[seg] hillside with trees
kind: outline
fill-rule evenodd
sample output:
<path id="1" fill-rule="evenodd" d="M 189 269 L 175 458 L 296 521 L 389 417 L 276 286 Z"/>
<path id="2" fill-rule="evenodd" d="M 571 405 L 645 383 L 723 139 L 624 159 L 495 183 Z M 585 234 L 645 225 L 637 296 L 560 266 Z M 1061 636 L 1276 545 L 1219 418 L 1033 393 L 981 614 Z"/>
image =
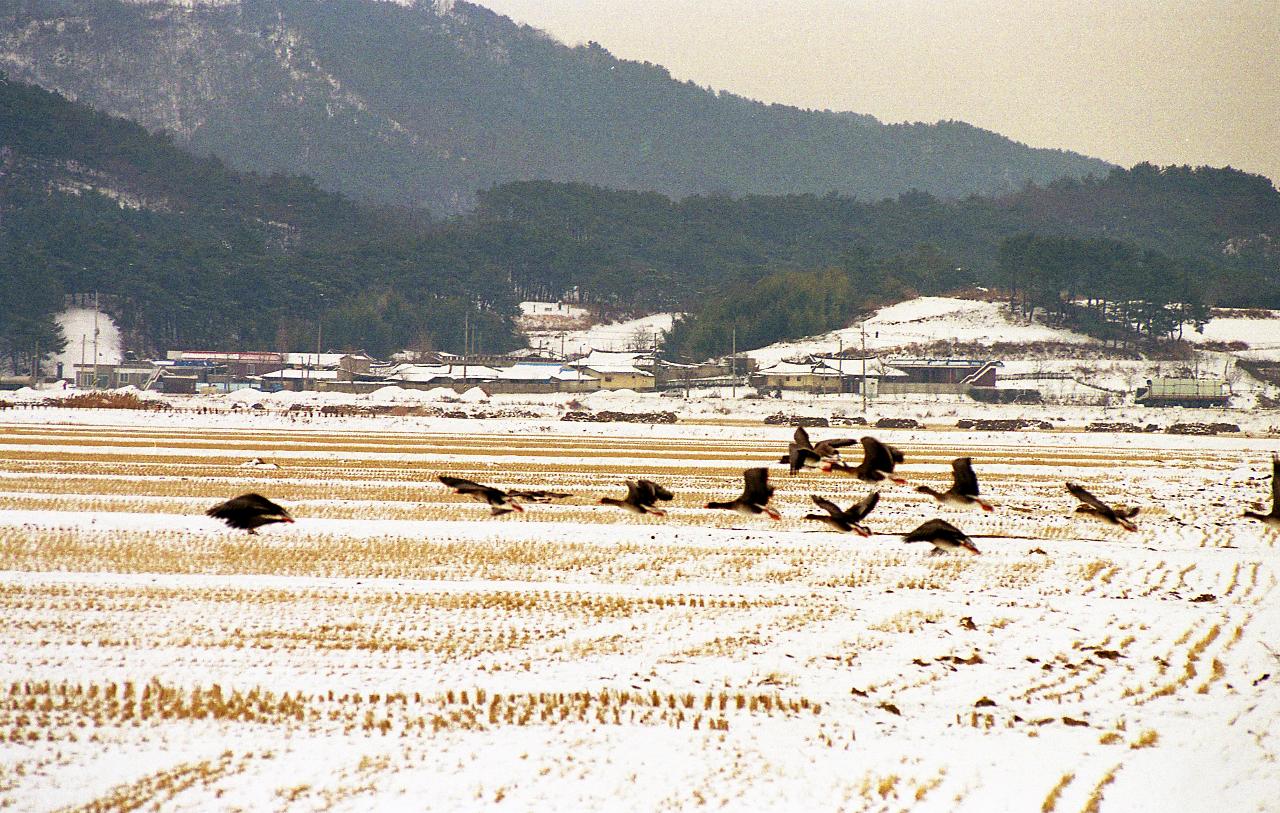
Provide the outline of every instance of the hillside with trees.
<path id="1" fill-rule="evenodd" d="M 1062 150 L 1034 149 L 959 121 L 883 125 L 871 116 L 767 104 L 675 79 L 659 65 L 617 59 L 595 43 L 570 48 L 545 34 L 467 2 L 407 4 L 366 0 L 241 0 L 211 4 L 127 0 L 0 0 L 0 70 L 163 132 L 198 154 L 213 154 L 240 169 L 308 175 L 322 187 L 364 200 L 456 213 L 472 206 L 476 190 L 511 181 L 545 179 L 660 192 L 665 195 L 836 193 L 872 200 L 917 189 L 945 198 L 1009 190 L 1062 178 L 1106 174 L 1109 164 Z"/>
<path id="2" fill-rule="evenodd" d="M 475 211 L 441 223 L 412 208 L 373 208 L 320 189 L 306 178 L 234 172 L 217 159 L 193 157 L 169 139 L 21 82 L 0 82 L 0 355 L 17 356 L 56 343 L 51 317 L 70 295 L 101 294 L 136 350 L 155 352 L 184 347 L 296 350 L 313 348 L 318 326 L 326 347 L 385 354 L 407 347 L 461 350 L 464 321 L 476 349 L 499 352 L 521 343 L 512 322 L 519 299 L 569 299 L 605 312 L 685 311 L 666 345 L 673 355 L 701 358 L 727 352 L 735 328 L 740 350 L 843 326 L 878 305 L 975 284 L 1003 290 L 1020 306 L 1126 344 L 1170 334 L 1170 311 L 1191 327 L 1206 306 L 1280 307 L 1280 195 L 1267 179 L 1233 170 L 1142 165 L 1083 182 L 1059 182 L 1002 196 L 945 201 L 917 191 L 871 203 L 839 195 L 669 197 L 573 184 L 524 181 L 481 191 Z"/>
<path id="3" fill-rule="evenodd" d="M 1268 179 L 1229 169 L 1141 166 L 1111 172 L 1105 178 L 1028 187 L 1011 195 L 944 201 L 919 192 L 871 203 L 840 196 L 696 196 L 677 201 L 657 195 L 551 183 L 511 184 L 482 192 L 471 236 L 505 269 L 522 296 L 554 297 L 569 290 L 586 302 L 691 312 L 672 335 L 671 351 L 692 357 L 725 352 L 735 320 L 742 348 L 848 325 L 853 315 L 911 295 L 941 292 L 965 284 L 1012 289 L 1022 306 L 1121 342 L 1161 336 L 1161 318 L 1140 318 L 1135 304 L 1100 321 L 1064 305 L 1079 296 L 1100 303 L 1141 300 L 1175 302 L 1189 313 L 1206 306 L 1280 307 L 1280 196 Z M 1034 249 L 1021 255 L 1012 250 L 1021 241 Z M 775 296 L 758 293 L 778 286 Z"/>
<path id="4" fill-rule="evenodd" d="M 152 353 L 179 347 L 299 350 L 313 348 L 318 320 L 333 347 L 366 348 L 381 355 L 408 346 L 460 349 L 463 320 L 467 320 L 493 351 L 517 345 L 511 321 L 516 307 L 506 280 L 416 212 L 371 209 L 322 190 L 306 179 L 282 175 L 262 176 L 233 172 L 216 159 L 196 158 L 138 126 L 0 76 L 0 356 L 21 370 L 36 345 L 51 351 L 59 341 L 53 319 L 68 295 L 100 293 L 134 349 Z"/>

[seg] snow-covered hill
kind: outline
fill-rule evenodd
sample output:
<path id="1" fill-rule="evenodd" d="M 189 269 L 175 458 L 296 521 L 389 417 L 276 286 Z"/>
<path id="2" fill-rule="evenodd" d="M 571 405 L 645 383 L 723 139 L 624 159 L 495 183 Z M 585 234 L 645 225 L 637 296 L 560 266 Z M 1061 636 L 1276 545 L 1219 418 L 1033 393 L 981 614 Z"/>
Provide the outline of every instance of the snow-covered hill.
<path id="1" fill-rule="evenodd" d="M 1081 334 L 1017 318 L 1002 303 L 947 297 L 921 297 L 880 309 L 863 323 L 819 336 L 778 343 L 748 352 L 763 366 L 787 358 L 812 354 L 836 353 L 846 349 L 863 347 L 864 329 L 866 350 L 872 354 L 942 341 L 950 341 L 990 345 L 996 343 L 1066 343 L 1082 345 L 1097 344 L 1096 340 Z"/>
<path id="2" fill-rule="evenodd" d="M 1237 406 L 1252 406 L 1259 394 L 1277 397 L 1271 387 L 1258 382 L 1235 365 L 1238 359 L 1265 360 L 1280 359 L 1280 313 L 1259 311 L 1244 315 L 1228 310 L 1209 322 L 1202 333 L 1187 330 L 1185 338 L 1202 349 L 1189 359 L 1136 359 L 1089 336 L 1023 319 L 1002 303 L 949 297 L 921 297 L 880 309 L 863 323 L 819 336 L 773 344 L 747 353 L 763 367 L 781 360 L 864 348 L 872 355 L 903 356 L 926 352 L 930 355 L 974 355 L 974 344 L 991 350 L 981 354 L 1002 362 L 1000 387 L 1036 389 L 1051 403 L 1100 405 L 1131 394 L 1151 377 L 1211 377 L 1226 380 L 1232 388 Z M 1244 349 L 1205 348 L 1205 344 L 1242 342 Z"/>

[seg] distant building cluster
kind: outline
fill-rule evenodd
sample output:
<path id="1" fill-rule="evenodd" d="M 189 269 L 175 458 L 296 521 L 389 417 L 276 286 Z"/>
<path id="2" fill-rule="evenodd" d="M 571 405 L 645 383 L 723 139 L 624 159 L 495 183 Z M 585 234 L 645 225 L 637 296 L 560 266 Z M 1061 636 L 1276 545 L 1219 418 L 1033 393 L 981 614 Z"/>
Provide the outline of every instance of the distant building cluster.
<path id="1" fill-rule="evenodd" d="M 118 364 L 76 364 L 75 384 L 81 389 L 115 389 L 127 386 L 170 394 L 218 393 L 243 389 L 366 393 L 388 386 L 425 390 L 444 388 L 462 392 L 477 387 L 489 394 L 585 393 L 603 390 L 647 391 L 742 386 L 770 396 L 790 392 L 863 395 L 868 398 L 904 395 L 969 395 L 981 401 L 1040 401 L 1036 390 L 996 387 L 1002 362 L 989 359 L 814 355 L 779 361 L 762 367 L 745 355 L 697 364 L 681 364 L 660 359 L 654 351 L 594 351 L 568 359 L 550 357 L 543 351 L 528 349 L 505 355 L 463 356 L 436 351 L 384 362 L 362 353 L 229 352 L 198 350 L 172 351 L 163 360 L 127 360 Z M 1156 378 L 1136 392 L 1136 403 L 1154 406 L 1223 406 L 1229 401 L 1230 389 L 1225 380 L 1209 378 Z"/>
<path id="2" fill-rule="evenodd" d="M 249 387 L 265 391 L 312 390 L 361 393 L 392 385 L 410 389 L 452 388 L 461 392 L 476 386 L 490 393 L 544 393 L 627 389 L 646 392 L 669 386 L 703 386 L 733 383 L 734 373 L 732 362 L 686 365 L 660 361 L 652 351 L 621 352 L 595 351 L 574 359 L 555 359 L 528 350 L 502 356 L 463 356 L 442 352 L 425 353 L 411 360 L 381 362 L 362 353 L 291 353 L 188 350 L 170 352 L 164 360 L 130 360 L 117 364 L 76 364 L 76 387 L 83 389 L 113 389 L 127 386 L 173 394 L 228 392 Z M 739 377 L 755 366 L 744 356 L 736 362 Z"/>

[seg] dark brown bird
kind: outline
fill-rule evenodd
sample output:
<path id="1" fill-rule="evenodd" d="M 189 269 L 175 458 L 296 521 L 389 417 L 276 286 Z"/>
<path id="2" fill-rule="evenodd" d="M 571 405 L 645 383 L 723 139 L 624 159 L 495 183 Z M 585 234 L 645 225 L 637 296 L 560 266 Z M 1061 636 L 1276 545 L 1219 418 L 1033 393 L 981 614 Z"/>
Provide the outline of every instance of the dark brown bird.
<path id="1" fill-rule="evenodd" d="M 841 532 L 854 532 L 864 537 L 871 536 L 871 531 L 860 523 L 879 502 L 880 491 L 871 491 L 862 501 L 852 504 L 848 510 L 841 510 L 837 504 L 816 495 L 811 495 L 812 501 L 827 514 L 807 514 L 803 519 L 820 521 Z"/>
<path id="2" fill-rule="evenodd" d="M 1280 457 L 1273 452 L 1272 459 L 1272 506 L 1269 514 L 1262 514 L 1247 510 L 1243 513 L 1245 517 L 1256 519 L 1275 529 L 1280 530 Z"/>
<path id="3" fill-rule="evenodd" d="M 549 503 L 555 500 L 567 498 L 574 495 L 566 493 L 543 490 L 513 490 L 506 491 L 509 498 L 538 503 Z"/>
<path id="4" fill-rule="evenodd" d="M 600 499 L 600 504 L 616 506 L 637 514 L 652 514 L 658 516 L 665 516 L 667 512 L 656 507 L 658 500 L 667 501 L 673 499 L 673 494 L 661 485 L 646 479 L 625 481 L 629 492 L 624 499 L 605 497 Z"/>
<path id="5" fill-rule="evenodd" d="M 905 542 L 929 541 L 934 547 L 931 555 L 937 555 L 958 549 L 962 549 L 976 555 L 981 553 L 969 537 L 953 525 L 941 519 L 932 519 L 922 524 L 914 530 L 903 535 Z"/>
<path id="6" fill-rule="evenodd" d="M 839 449 L 858 443 L 854 438 L 832 438 L 820 441 L 815 444 L 811 442 L 806 429 L 802 426 L 797 426 L 793 439 L 788 446 L 788 453 L 780 458 L 779 463 L 789 463 L 791 475 L 807 466 L 816 465 L 826 458 L 839 457 Z"/>
<path id="7" fill-rule="evenodd" d="M 230 527 L 245 530 L 251 534 L 256 534 L 256 528 L 273 523 L 291 523 L 295 522 L 286 509 L 256 493 L 246 493 L 210 508 L 206 513 L 210 517 L 222 520 Z"/>
<path id="8" fill-rule="evenodd" d="M 905 459 L 901 451 L 891 445 L 885 444 L 870 436 L 864 436 L 860 441 L 864 449 L 864 459 L 859 465 L 853 466 L 837 461 L 829 461 L 823 464 L 822 468 L 824 472 L 840 471 L 867 482 L 877 482 L 887 479 L 899 484 L 905 484 L 906 480 L 892 474 L 896 465 Z"/>
<path id="9" fill-rule="evenodd" d="M 1114 508 L 1104 503 L 1080 485 L 1068 481 L 1065 486 L 1069 492 L 1079 500 L 1081 504 L 1076 508 L 1076 512 L 1109 524 L 1117 525 L 1129 531 L 1136 531 L 1136 525 L 1129 520 L 1139 513 L 1139 508 Z"/>
<path id="10" fill-rule="evenodd" d="M 438 478 L 441 483 L 452 489 L 458 494 L 471 497 L 479 501 L 486 502 L 490 505 L 492 514 L 496 516 L 514 511 L 523 512 L 523 507 L 512 500 L 511 495 L 504 491 L 490 486 L 483 485 L 467 479 L 443 475 Z"/>
<path id="11" fill-rule="evenodd" d="M 768 469 L 763 467 L 746 469 L 743 474 L 744 488 L 742 495 L 730 502 L 708 502 L 705 508 L 733 510 L 748 515 L 764 514 L 775 520 L 780 520 L 780 513 L 767 505 L 775 489 L 768 482 Z"/>
<path id="12" fill-rule="evenodd" d="M 979 497 L 979 485 L 972 467 L 972 460 L 968 457 L 953 459 L 952 466 L 953 484 L 947 491 L 941 492 L 924 485 L 916 487 L 917 492 L 929 494 L 940 502 L 965 506 L 978 505 L 985 511 L 993 511 L 992 505 Z"/>

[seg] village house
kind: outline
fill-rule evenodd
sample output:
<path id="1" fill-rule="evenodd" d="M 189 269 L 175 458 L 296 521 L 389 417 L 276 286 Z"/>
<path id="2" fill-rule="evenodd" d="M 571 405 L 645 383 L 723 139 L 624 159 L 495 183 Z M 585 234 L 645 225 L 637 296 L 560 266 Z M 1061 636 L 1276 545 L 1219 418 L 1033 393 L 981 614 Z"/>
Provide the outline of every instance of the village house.
<path id="1" fill-rule="evenodd" d="M 140 389 L 145 389 L 159 368 L 152 361 L 125 361 L 118 364 L 75 364 L 75 386 L 79 389 L 114 389 L 130 386 Z"/>
<path id="2" fill-rule="evenodd" d="M 394 385 L 409 389 L 432 389 L 440 387 L 453 388 L 460 392 L 475 386 L 487 385 L 500 377 L 497 369 L 488 365 L 451 363 L 437 365 L 403 364 L 393 367 L 383 380 L 383 385 Z"/>
<path id="3" fill-rule="evenodd" d="M 749 376 L 750 383 L 759 390 L 795 390 L 818 394 L 829 393 L 862 394 L 865 380 L 867 394 L 873 397 L 879 392 L 881 382 L 887 379 L 899 379 L 905 377 L 905 373 L 888 367 L 883 360 L 874 357 L 854 358 L 839 356 L 811 356 L 798 360 L 784 360 L 759 369 Z"/>
<path id="4" fill-rule="evenodd" d="M 491 393 L 528 393 L 583 392 L 593 391 L 600 388 L 599 380 L 588 371 L 564 366 L 557 362 L 519 362 L 509 366 L 497 367 L 498 379 L 486 384 L 483 389 Z"/>
<path id="5" fill-rule="evenodd" d="M 780 361 L 768 366 L 761 368 L 749 377 L 750 384 L 760 390 L 796 390 L 814 393 L 837 393 L 842 391 L 842 377 L 839 371 L 811 358 L 801 361 Z"/>
<path id="6" fill-rule="evenodd" d="M 652 351 L 629 351 L 621 352 L 593 350 L 590 354 L 576 360 L 568 362 L 568 366 L 591 375 L 598 383 L 598 389 L 609 390 L 629 389 L 639 391 L 652 390 L 656 388 L 656 377 L 654 371 L 656 360 Z"/>

